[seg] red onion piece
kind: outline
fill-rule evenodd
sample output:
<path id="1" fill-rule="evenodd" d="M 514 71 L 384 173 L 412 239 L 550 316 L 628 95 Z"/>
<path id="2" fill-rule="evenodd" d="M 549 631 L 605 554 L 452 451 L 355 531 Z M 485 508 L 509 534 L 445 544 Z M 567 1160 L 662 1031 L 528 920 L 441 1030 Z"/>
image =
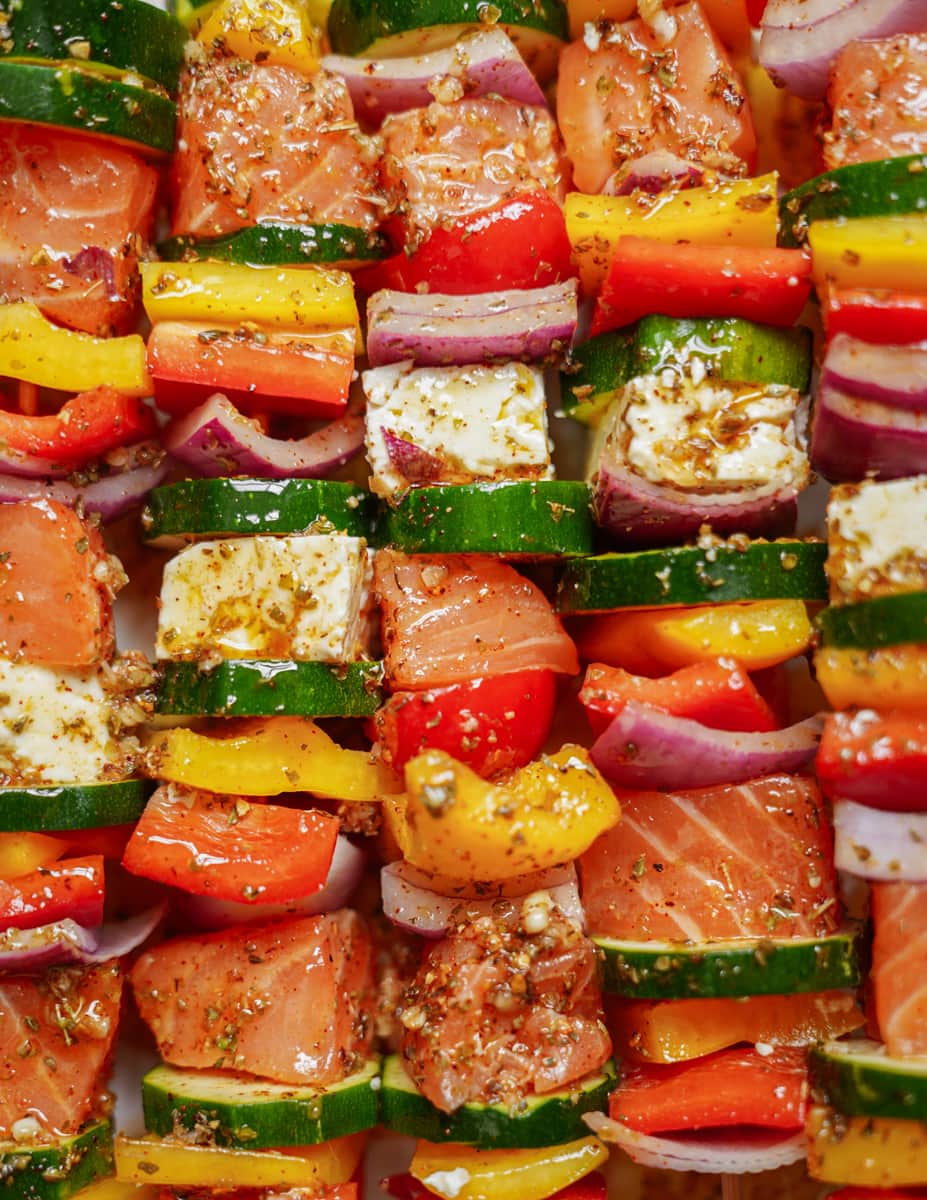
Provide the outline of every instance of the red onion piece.
<path id="1" fill-rule="evenodd" d="M 344 77 L 357 115 L 362 121 L 377 125 L 389 114 L 426 106 L 441 94 L 443 80 L 459 81 L 462 95 L 477 97 L 492 93 L 522 104 L 545 106 L 546 102 L 543 92 L 512 41 L 501 29 L 488 29 L 476 33 L 448 48 L 417 56 L 388 59 L 368 59 L 329 54 L 323 58 L 321 66 Z"/>
<path id="2" fill-rule="evenodd" d="M 917 32 L 927 27 L 927 0 L 769 0 L 762 21 L 759 60 L 777 84 L 806 99 L 821 99 L 825 96 L 831 64 L 841 49 L 850 42 L 862 38 L 883 38 L 906 32 Z"/>
<path id="3" fill-rule="evenodd" d="M 388 455 L 392 464 L 405 478 L 410 484 L 425 484 L 440 478 L 443 467 L 442 460 L 416 444 L 400 437 L 390 430 L 385 428 L 383 435 Z"/>
<path id="4" fill-rule="evenodd" d="M 105 286 L 105 295 L 110 300 L 123 301 L 125 298 L 117 286 L 115 268 L 116 259 L 112 252 L 97 246 L 84 247 L 75 257 L 67 257 L 62 260 L 64 270 L 79 277 L 88 283 L 102 282 Z"/>
<path id="5" fill-rule="evenodd" d="M 538 289 L 505 291 L 465 296 L 407 293 L 386 290 L 375 293 L 368 301 L 367 355 L 373 367 L 412 359 L 418 365 L 463 365 L 513 360 L 528 362 L 553 358 L 571 345 L 578 318 L 577 284 L 575 279 Z"/>
<path id="6" fill-rule="evenodd" d="M 736 532 L 756 536 L 779 537 L 793 531 L 797 515 L 797 488 L 790 485 L 747 487 L 735 492 L 697 493 L 650 481 L 635 473 L 607 454 L 600 461 L 593 483 L 596 519 L 615 539 L 628 546 L 670 545 L 696 536 L 702 524 L 708 524 L 717 535 L 725 536 Z"/>
<path id="7" fill-rule="evenodd" d="M 150 935 L 163 917 L 166 907 L 161 904 L 125 921 L 89 929 L 69 919 L 28 930 L 8 930 L 0 935 L 0 973 L 37 973 L 57 964 L 74 964 L 91 965 L 126 955 L 142 944 Z"/>
<path id="8" fill-rule="evenodd" d="M 0 504 L 37 499 L 50 499 L 74 507 L 80 501 L 87 516 L 97 515 L 103 522 L 111 522 L 144 501 L 150 491 L 165 479 L 171 467 L 171 462 L 166 455 L 160 454 L 151 462 L 107 475 L 82 486 L 77 486 L 66 480 L 28 479 L 0 474 Z M 132 462 L 140 449 L 148 453 L 149 443 L 127 448 L 126 452 Z"/>
<path id="9" fill-rule="evenodd" d="M 839 800 L 834 803 L 835 863 L 837 869 L 866 880 L 918 882 L 927 881 L 927 812 L 892 812 L 873 808 L 850 801 Z"/>
<path id="10" fill-rule="evenodd" d="M 832 482 L 857 481 L 869 476 L 882 481 L 927 472 L 927 413 L 918 413 L 876 401 L 858 398 L 822 381 L 816 396 L 813 421 L 810 454 L 812 468 Z"/>
<path id="11" fill-rule="evenodd" d="M 922 412 L 927 408 L 927 344 L 897 345 L 877 345 L 861 341 L 846 334 L 838 334 L 829 343 L 822 367 L 822 383 L 861 399 L 874 400 L 895 407 Z"/>
<path id="12" fill-rule="evenodd" d="M 704 175 L 703 167 L 663 150 L 657 150 L 626 163 L 607 180 L 602 190 L 602 194 L 622 196 L 639 190 L 654 195 L 673 185 L 676 189 L 701 186 Z"/>
<path id="13" fill-rule="evenodd" d="M 284 904 L 248 904 L 177 892 L 177 906 L 194 927 L 201 930 L 216 930 L 242 924 L 272 921 L 286 917 L 315 915 L 333 911 L 346 905 L 350 900 L 364 873 L 367 857 L 366 852 L 341 834 L 337 839 L 333 858 L 324 887 L 319 891 L 302 899 Z"/>
<path id="14" fill-rule="evenodd" d="M 319 478 L 331 473 L 355 456 L 363 447 L 364 427 L 363 417 L 358 411 L 349 409 L 344 415 L 315 433 L 298 440 L 279 440 L 264 434 L 256 422 L 244 416 L 222 395 L 216 394 L 203 404 L 172 424 L 164 440 L 165 447 L 180 461 L 208 477 L 247 475 L 260 478 Z"/>
<path id="15" fill-rule="evenodd" d="M 584 928 L 585 919 L 579 895 L 577 876 L 573 864 L 526 877 L 524 892 L 517 895 L 493 896 L 477 899 L 443 895 L 422 886 L 419 874 L 402 862 L 390 864 L 381 869 L 382 900 L 384 915 L 399 928 L 426 938 L 435 939 L 445 936 L 453 920 L 459 919 L 465 914 L 469 917 L 492 915 L 500 904 L 511 905 L 516 911 L 525 895 L 545 890 L 567 918 Z"/>
<path id="16" fill-rule="evenodd" d="M 592 746 L 591 759 L 610 783 L 622 789 L 669 790 L 738 783 L 769 774 L 800 771 L 814 758 L 823 725 L 822 719 L 815 716 L 783 730 L 756 733 L 714 730 L 691 719 L 675 716 L 635 701 L 628 701 Z"/>
<path id="17" fill-rule="evenodd" d="M 806 1154 L 806 1143 L 803 1131 L 783 1136 L 782 1132 L 752 1129 L 705 1131 L 694 1133 L 667 1135 L 649 1135 L 633 1130 L 601 1113 L 588 1113 L 582 1118 L 598 1137 L 623 1149 L 633 1161 L 641 1165 L 662 1169 L 714 1174 L 748 1174 L 776 1169 L 802 1160 Z"/>

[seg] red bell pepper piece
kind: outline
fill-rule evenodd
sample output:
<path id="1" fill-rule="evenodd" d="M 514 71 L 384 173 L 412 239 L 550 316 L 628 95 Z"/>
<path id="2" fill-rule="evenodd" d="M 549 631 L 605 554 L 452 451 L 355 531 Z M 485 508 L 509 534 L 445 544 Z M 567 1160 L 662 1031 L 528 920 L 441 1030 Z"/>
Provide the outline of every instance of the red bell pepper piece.
<path id="1" fill-rule="evenodd" d="M 645 1134 L 746 1125 L 780 1129 L 800 1129 L 804 1124 L 808 1090 L 805 1051 L 780 1048 L 764 1057 L 751 1047 L 737 1047 L 673 1065 L 624 1065 L 619 1086 L 610 1094 L 609 1117 Z"/>
<path id="2" fill-rule="evenodd" d="M 383 262 L 354 274 L 358 289 L 367 294 L 384 288 L 408 292 L 421 289 L 444 294 L 473 294 L 490 291 L 540 288 L 576 275 L 563 213 L 558 203 L 545 191 L 509 199 L 455 223 L 449 228 L 437 227 L 412 254 L 401 252 Z"/>
<path id="3" fill-rule="evenodd" d="M 441 748 L 485 778 L 525 766 L 539 753 L 548 735 L 556 703 L 556 677 L 554 671 L 539 669 L 515 672 L 421 692 L 400 692 L 393 695 L 375 716 L 376 729 L 387 760 L 398 771 L 402 771 L 407 761 L 427 748 Z"/>
<path id="4" fill-rule="evenodd" d="M 847 799 L 872 807 L 893 811 L 927 811 L 927 716 L 900 712 L 877 713 L 867 710 L 859 713 L 849 712 L 830 713 L 826 718 L 815 766 L 822 788 L 829 797 Z"/>
<path id="5" fill-rule="evenodd" d="M 828 288 L 822 303 L 825 326 L 828 340 L 840 332 L 870 343 L 898 345 L 927 340 L 927 295 L 880 290 Z"/>
<path id="6" fill-rule="evenodd" d="M 67 401 L 56 414 L 32 415 L 0 410 L 0 439 L 9 450 L 49 460 L 55 464 L 81 466 L 112 450 L 153 436 L 158 426 L 153 411 L 137 398 L 123 395 L 106 385 L 78 395 Z"/>
<path id="7" fill-rule="evenodd" d="M 753 26 L 759 27 L 767 4 L 767 0 L 746 0 L 746 5 L 748 18 Z"/>
<path id="8" fill-rule="evenodd" d="M 607 1190 L 605 1178 L 598 1172 L 593 1172 L 551 1195 L 547 1200 L 606 1200 Z M 380 1181 L 381 1189 L 398 1200 L 434 1200 L 434 1193 L 408 1173 L 386 1177 Z"/>
<path id="9" fill-rule="evenodd" d="M 104 867 L 102 855 L 58 861 L 12 880 L 0 880 L 0 928 L 29 929 L 67 919 L 91 927 L 99 925 L 103 918 L 104 884 Z"/>
<path id="10" fill-rule="evenodd" d="M 710 662 L 694 664 L 657 679 L 634 675 L 621 668 L 595 663 L 589 665 L 579 697 L 585 709 L 594 733 L 600 734 L 630 699 L 676 716 L 691 719 L 711 728 L 735 731 L 769 731 L 776 728 L 776 721 L 769 706 L 759 693 L 745 669 L 734 659 L 720 658 Z"/>
<path id="11" fill-rule="evenodd" d="M 256 800 L 162 787 L 151 797 L 124 854 L 123 865 L 133 873 L 199 895 L 240 902 L 287 903 L 318 892 L 325 883 L 334 852 L 339 826 L 339 819 L 327 813 L 266 804 Z"/>
<path id="12" fill-rule="evenodd" d="M 651 313 L 674 317 L 719 316 L 742 317 L 756 322 L 790 327 L 800 316 L 811 290 L 811 259 L 800 250 L 665 243 L 650 239 L 629 236 L 620 238 L 594 311 L 591 330 L 592 336 L 630 324 Z"/>
<path id="13" fill-rule="evenodd" d="M 135 823 L 84 829 L 74 829 L 54 833 L 50 835 L 67 843 L 67 852 L 76 856 L 100 855 L 105 859 L 118 861 L 122 859 L 128 841 L 135 829 Z"/>
<path id="14" fill-rule="evenodd" d="M 155 324 L 148 339 L 148 365 L 159 406 L 172 415 L 185 413 L 219 390 L 245 413 L 268 412 L 322 418 L 339 416 L 346 407 L 355 361 L 353 340 L 341 331 L 306 334 L 262 332 L 256 334 L 217 329 L 201 323 L 168 321 Z"/>

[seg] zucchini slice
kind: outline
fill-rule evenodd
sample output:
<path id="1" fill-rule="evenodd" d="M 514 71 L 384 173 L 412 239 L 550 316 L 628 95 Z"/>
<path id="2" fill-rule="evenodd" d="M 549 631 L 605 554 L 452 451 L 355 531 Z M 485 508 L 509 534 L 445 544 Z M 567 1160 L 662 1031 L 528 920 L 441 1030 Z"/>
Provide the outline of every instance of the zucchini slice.
<path id="1" fill-rule="evenodd" d="M 358 1071 L 326 1089 L 308 1088 L 256 1079 L 245 1079 L 217 1071 L 182 1070 L 163 1063 L 147 1073 L 141 1082 L 145 1124 L 147 1131 L 167 1138 L 178 1128 L 207 1131 L 213 1145 L 256 1149 L 319 1144 L 330 1139 L 369 1129 L 378 1124 L 380 1059 L 374 1056 Z"/>
<path id="2" fill-rule="evenodd" d="M 689 546 L 629 553 L 611 553 L 569 562 L 561 573 L 556 605 L 561 612 L 605 612 L 620 609 L 731 603 L 741 601 L 800 599 L 809 602 L 827 602 L 828 589 L 824 566 L 828 552 L 825 541 L 782 540 L 769 542 L 757 541 L 744 544 L 719 543 L 705 547 Z"/>
<path id="3" fill-rule="evenodd" d="M 567 1089 L 530 1097 L 515 1110 L 505 1105 L 466 1104 L 449 1114 L 434 1107 L 418 1090 L 406 1072 L 398 1056 L 390 1056 L 384 1062 L 380 1098 L 382 1124 L 392 1131 L 432 1142 L 451 1142 L 472 1145 L 482 1149 L 531 1148 L 561 1144 L 587 1135 L 587 1129 L 582 1118 L 584 1113 L 606 1110 L 609 1092 L 615 1087 L 615 1066 L 607 1062 L 600 1072 Z"/>
<path id="4" fill-rule="evenodd" d="M 0 59 L 0 120 L 21 120 L 71 129 L 94 136 L 112 137 L 161 154 L 170 154 L 174 146 L 176 105 L 167 97 L 112 77 L 100 75 L 72 65 L 38 64 Z"/>
<path id="5" fill-rule="evenodd" d="M 862 931 L 851 926 L 825 938 L 747 939 L 705 943 L 633 942 L 593 936 L 603 958 L 603 990 L 626 998 L 653 999 L 717 998 L 810 992 L 858 986 L 862 980 L 859 945 Z"/>
<path id="6" fill-rule="evenodd" d="M 66 1200 L 101 1177 L 111 1175 L 114 1169 L 112 1128 L 109 1120 L 101 1119 L 89 1124 L 77 1134 L 66 1136 L 55 1142 L 39 1146 L 31 1146 L 10 1142 L 0 1143 L 0 1177 L 9 1200 Z"/>
<path id="7" fill-rule="evenodd" d="M 167 261 L 188 261 L 217 260 L 250 265 L 292 265 L 314 263 L 349 269 L 382 259 L 389 253 L 389 244 L 382 234 L 340 224 L 292 226 L 261 223 L 215 239 L 198 239 L 188 235 L 179 235 L 161 243 L 158 248 L 161 258 Z"/>
<path id="8" fill-rule="evenodd" d="M 884 1044 L 867 1039 L 834 1040 L 812 1049 L 809 1059 L 809 1078 L 817 1101 L 831 1106 L 842 1114 L 850 1116 L 895 1118 L 927 1121 L 927 1060 L 890 1057 Z"/>
<path id="9" fill-rule="evenodd" d="M 227 660 L 208 670 L 202 670 L 196 662 L 169 662 L 162 665 L 156 710 L 160 715 L 235 717 L 255 716 L 372 717 L 382 702 L 383 663 L 379 662 L 359 662 L 341 665 L 283 660 Z"/>
<path id="10" fill-rule="evenodd" d="M 812 178 L 784 195 L 780 201 L 780 243 L 791 248 L 807 243 L 810 224 L 820 220 L 918 214 L 927 211 L 927 156 L 919 154 L 846 165 Z"/>
<path id="11" fill-rule="evenodd" d="M 812 357 L 812 334 L 804 327 L 782 329 L 737 318 L 675 318 L 657 315 L 645 317 L 630 329 L 601 334 L 571 351 L 569 368 L 560 374 L 563 411 L 581 421 L 595 425 L 621 388 L 634 377 L 670 369 L 692 373 L 692 363 L 699 362 L 707 379 L 763 385 L 780 384 L 805 392 L 809 388 Z"/>
<path id="12" fill-rule="evenodd" d="M 27 0 L 6 7 L 0 51 L 5 58 L 78 62 L 83 65 L 100 64 L 118 71 L 132 71 L 162 86 L 169 92 L 176 93 L 183 64 L 187 33 L 177 19 L 144 0 Z"/>
<path id="13" fill-rule="evenodd" d="M 857 603 L 830 607 L 822 611 L 817 618 L 823 645 L 836 648 L 873 649 L 907 643 L 927 643 L 927 592 L 912 592 L 885 596 Z"/>
<path id="14" fill-rule="evenodd" d="M 595 527 L 591 510 L 591 494 L 587 483 L 571 481 L 521 481 L 410 488 L 396 504 L 382 503 L 375 533 L 377 544 L 393 546 L 409 553 L 482 553 L 510 557 L 547 558 L 553 556 L 578 556 L 590 554 L 594 547 Z"/>
<path id="15" fill-rule="evenodd" d="M 272 480 L 244 478 L 203 478 L 182 481 L 154 489 L 142 514 L 143 536 L 148 543 L 173 549 L 193 539 L 256 534 L 318 534 L 337 533 L 355 537 L 369 537 L 373 521 L 373 500 L 368 492 L 351 484 L 326 480 L 306 479 Z"/>
<path id="16" fill-rule="evenodd" d="M 148 780 L 132 780 L 122 782 L 31 786 L 0 788 L 0 832 L 32 832 L 86 829 L 132 823 L 139 819 L 154 787 Z"/>

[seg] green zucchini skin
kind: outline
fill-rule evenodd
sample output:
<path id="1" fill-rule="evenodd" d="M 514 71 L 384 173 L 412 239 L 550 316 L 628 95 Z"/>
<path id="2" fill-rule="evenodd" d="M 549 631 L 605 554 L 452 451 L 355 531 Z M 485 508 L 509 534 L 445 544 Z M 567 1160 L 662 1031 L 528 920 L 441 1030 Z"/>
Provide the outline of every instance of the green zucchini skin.
<path id="1" fill-rule="evenodd" d="M 927 213 L 927 156 L 919 154 L 843 166 L 810 179 L 784 195 L 780 201 L 780 245 L 797 248 L 807 242 L 810 225 L 819 220 Z"/>
<path id="2" fill-rule="evenodd" d="M 803 327 L 782 329 L 737 318 L 673 318 L 655 314 L 644 318 L 629 329 L 602 334 L 571 351 L 571 366 L 561 374 L 561 390 L 564 412 L 582 421 L 595 423 L 620 389 L 639 375 L 657 374 L 666 369 L 689 373 L 694 360 L 702 364 L 707 379 L 760 385 L 781 384 L 806 393 L 810 384 L 812 360 L 812 331 Z"/>
<path id="3" fill-rule="evenodd" d="M 824 645 L 837 648 L 873 649 L 908 643 L 927 643 L 927 592 L 914 592 L 880 597 L 853 604 L 833 606 L 822 611 L 816 619 Z"/>
<path id="4" fill-rule="evenodd" d="M 177 92 L 187 38 L 187 32 L 176 18 L 143 0 L 23 0 L 20 6 L 8 6 L 4 23 L 6 35 L 0 38 L 0 54 L 8 58 L 60 61 L 78 60 L 85 65 L 96 63 L 118 70 L 135 72 L 160 85 L 173 94 Z"/>
<path id="5" fill-rule="evenodd" d="M 4 1193 L 11 1200 L 66 1200 L 100 1178 L 112 1174 L 114 1169 L 112 1125 L 108 1120 L 98 1120 L 89 1124 L 79 1133 L 61 1138 L 59 1142 L 35 1147 L 13 1143 L 0 1143 L 0 1177 L 3 1181 Z"/>
<path id="6" fill-rule="evenodd" d="M 311 263 L 350 268 L 383 259 L 389 252 L 388 242 L 382 234 L 340 224 L 313 225 L 299 227 L 268 224 L 251 226 L 222 237 L 211 239 L 197 239 L 187 235 L 180 235 L 161 243 L 158 248 L 161 258 L 167 261 L 191 261 L 216 260 L 248 265 L 295 265 Z"/>
<path id="7" fill-rule="evenodd" d="M 829 1105 L 846 1116 L 880 1117 L 927 1121 L 927 1066 L 922 1059 L 902 1059 L 889 1057 L 883 1044 L 865 1039 L 857 1039 L 843 1042 L 833 1041 L 814 1048 L 809 1055 L 809 1080 L 817 1101 Z"/>
<path id="8" fill-rule="evenodd" d="M 859 986 L 862 981 L 859 929 L 850 927 L 823 939 L 748 939 L 704 944 L 628 942 L 592 935 L 602 957 L 603 991 L 631 999 L 737 998 L 742 996 L 804 993 Z"/>
<path id="9" fill-rule="evenodd" d="M 407 0 L 334 0 L 329 17 L 329 34 L 333 50 L 337 53 L 353 55 L 360 54 L 379 40 L 417 29 L 443 25 L 470 24 L 477 26 L 485 24 L 486 0 L 417 0 L 413 5 Z M 493 23 L 537 30 L 563 41 L 568 40 L 568 25 L 566 5 L 560 0 L 493 0 Z"/>
<path id="10" fill-rule="evenodd" d="M 340 665 L 322 663 L 264 660 L 228 660 L 205 672 L 194 662 L 164 663 L 161 668 L 161 679 L 156 701 L 156 710 L 160 715 L 235 717 L 296 715 L 316 718 L 373 716 L 382 703 L 383 663 L 363 662 Z"/>
<path id="11" fill-rule="evenodd" d="M 588 1131 L 582 1119 L 584 1113 L 607 1110 L 608 1096 L 615 1085 L 615 1066 L 609 1061 L 597 1075 L 574 1088 L 528 1098 L 522 1110 L 513 1111 L 504 1105 L 465 1104 L 450 1114 L 435 1108 L 419 1091 L 406 1073 L 398 1056 L 385 1059 L 380 1097 L 382 1125 L 391 1131 L 433 1142 L 451 1142 L 471 1145 L 481 1149 L 537 1148 L 563 1143 L 585 1136 Z"/>
<path id="12" fill-rule="evenodd" d="M 189 479 L 154 489 L 142 514 L 143 537 L 151 544 L 175 547 L 178 543 L 189 539 L 252 534 L 339 533 L 357 537 L 369 537 L 374 519 L 374 503 L 368 492 L 351 484 L 313 479 L 270 480 L 242 478 Z"/>
<path id="13" fill-rule="evenodd" d="M 147 1132 L 169 1137 L 178 1126 L 190 1130 L 207 1126 L 215 1145 L 253 1149 L 319 1144 L 329 1139 L 373 1128 L 379 1121 L 378 1085 L 381 1060 L 373 1058 L 359 1071 L 327 1089 L 320 1090 L 225 1075 L 219 1072 L 183 1070 L 162 1064 L 147 1073 L 142 1082 L 143 1111 Z"/>
<path id="14" fill-rule="evenodd" d="M 799 599 L 810 602 L 826 602 L 829 593 L 824 568 L 827 552 L 826 542 L 786 540 L 770 542 L 755 541 L 742 548 L 725 543 L 703 549 L 691 546 L 629 553 L 613 553 L 574 560 L 562 569 L 557 596 L 557 609 L 562 612 L 605 612 L 619 609 L 730 603 L 739 601 Z"/>
<path id="15" fill-rule="evenodd" d="M 114 783 L 47 785 L 30 787 L 0 788 L 0 832 L 59 831 L 135 823 L 140 817 L 154 786 L 148 780 L 128 780 Z"/>
<path id="16" fill-rule="evenodd" d="M 191 34 L 195 34 L 217 5 L 220 0 L 168 0 L 168 11 L 174 13 L 178 19 Z"/>
<path id="17" fill-rule="evenodd" d="M 170 99 L 154 92 L 69 65 L 35 64 L 0 59 L 0 120 L 23 120 L 74 130 L 96 137 L 111 137 L 160 154 L 170 154 L 174 146 L 176 106 Z"/>
<path id="18" fill-rule="evenodd" d="M 591 508 L 591 493 L 587 484 L 573 481 L 537 480 L 410 488 L 396 504 L 382 503 L 374 536 L 378 545 L 388 545 L 409 553 L 476 553 L 537 558 L 586 555 L 594 550 L 595 528 Z"/>

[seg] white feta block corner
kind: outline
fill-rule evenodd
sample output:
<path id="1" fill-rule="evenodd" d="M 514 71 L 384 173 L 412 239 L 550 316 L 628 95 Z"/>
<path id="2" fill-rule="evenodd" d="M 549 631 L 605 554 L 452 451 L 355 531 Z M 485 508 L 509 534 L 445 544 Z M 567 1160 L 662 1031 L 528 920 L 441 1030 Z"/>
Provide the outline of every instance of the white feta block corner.
<path id="1" fill-rule="evenodd" d="M 909 591 L 927 590 L 927 476 L 922 475 L 885 482 L 870 481 L 836 486 L 832 489 L 827 507 L 828 568 L 832 604 L 859 602 L 879 596 Z"/>

